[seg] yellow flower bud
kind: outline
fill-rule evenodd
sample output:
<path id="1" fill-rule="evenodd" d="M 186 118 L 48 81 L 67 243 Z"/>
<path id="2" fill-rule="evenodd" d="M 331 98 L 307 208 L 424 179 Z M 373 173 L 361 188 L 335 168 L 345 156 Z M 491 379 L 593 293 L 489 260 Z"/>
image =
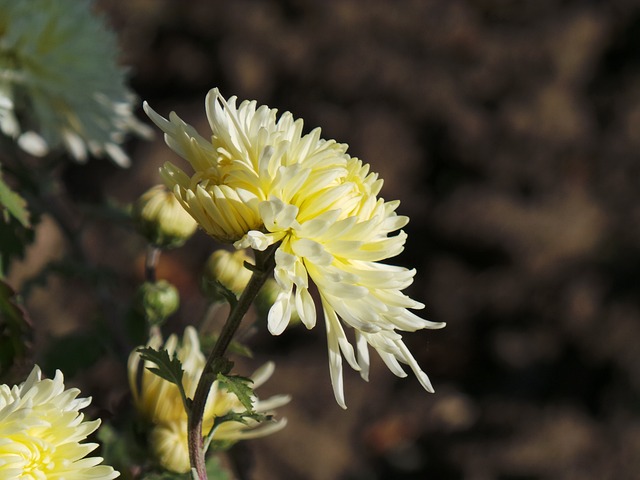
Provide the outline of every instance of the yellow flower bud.
<path id="1" fill-rule="evenodd" d="M 262 318 L 267 319 L 269 311 L 276 301 L 278 295 L 281 290 L 277 283 L 273 278 L 268 278 L 259 292 L 254 302 L 258 315 Z M 292 307 L 290 324 L 293 325 L 300 323 L 301 319 L 294 304 Z"/>
<path id="2" fill-rule="evenodd" d="M 253 263 L 249 255 L 243 250 L 239 250 L 232 252 L 222 249 L 212 253 L 206 263 L 203 275 L 202 285 L 205 295 L 216 302 L 224 299 L 224 295 L 221 291 L 220 286 L 221 286 L 232 292 L 237 298 L 242 293 L 249 281 L 252 275 L 251 271 L 244 266 L 244 262 Z"/>
<path id="3" fill-rule="evenodd" d="M 184 209 L 174 195 L 162 185 L 157 185 L 148 190 L 134 203 L 132 214 L 139 231 L 154 245 L 165 248 L 172 248 L 180 246 L 193 235 L 197 227 L 197 223 Z"/>

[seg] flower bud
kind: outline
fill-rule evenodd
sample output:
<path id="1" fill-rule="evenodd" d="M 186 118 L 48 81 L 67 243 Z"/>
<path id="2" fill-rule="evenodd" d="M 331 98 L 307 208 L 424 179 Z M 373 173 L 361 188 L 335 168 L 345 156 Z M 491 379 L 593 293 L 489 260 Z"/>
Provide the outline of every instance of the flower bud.
<path id="1" fill-rule="evenodd" d="M 274 278 L 268 278 L 256 297 L 254 303 L 257 312 L 260 318 L 267 319 L 269 311 L 275 302 L 280 290 L 277 283 Z M 290 323 L 292 325 L 299 323 L 301 320 L 296 308 L 292 307 Z"/>
<path id="2" fill-rule="evenodd" d="M 222 249 L 212 253 L 206 263 L 205 268 L 203 273 L 202 286 L 204 292 L 207 297 L 214 301 L 220 301 L 224 300 L 225 296 L 223 292 L 223 288 L 232 292 L 237 298 L 243 292 L 249 281 L 252 275 L 251 271 L 244 266 L 245 262 L 253 263 L 251 259 L 244 250 L 239 250 L 232 252 Z"/>
<path id="3" fill-rule="evenodd" d="M 197 227 L 197 223 L 181 205 L 172 192 L 168 191 L 163 185 L 157 185 L 148 190 L 134 203 L 132 215 L 139 231 L 153 245 L 164 248 L 174 248 L 180 246 L 193 235 Z"/>
<path id="4" fill-rule="evenodd" d="M 176 288 L 164 279 L 156 282 L 146 282 L 141 285 L 136 295 L 136 308 L 146 319 L 150 325 L 160 325 L 171 315 L 176 312 L 179 306 L 179 294 Z"/>

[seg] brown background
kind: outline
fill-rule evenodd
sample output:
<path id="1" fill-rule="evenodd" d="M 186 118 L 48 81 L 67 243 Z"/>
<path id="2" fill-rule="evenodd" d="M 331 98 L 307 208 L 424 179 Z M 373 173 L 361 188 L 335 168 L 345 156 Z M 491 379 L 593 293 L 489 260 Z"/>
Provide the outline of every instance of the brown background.
<path id="1" fill-rule="evenodd" d="M 449 324 L 445 330 L 407 334 L 405 339 L 436 387 L 435 396 L 423 392 L 415 378 L 397 379 L 376 359 L 369 384 L 349 370 L 345 376 L 348 411 L 342 411 L 334 402 L 330 385 L 323 328 L 288 330 L 277 339 L 261 331 L 249 338 L 257 358 L 240 363 L 247 373 L 270 358 L 278 363 L 274 377 L 258 393 L 292 393 L 294 401 L 280 412 L 290 420 L 286 430 L 271 437 L 246 443 L 236 453 L 255 479 L 299 479 L 632 480 L 640 469 L 640 308 L 638 290 L 640 267 L 639 149 L 640 145 L 640 2 L 630 0 L 594 1 L 423 0 L 407 1 L 239 1 L 102 0 L 98 5 L 119 33 L 134 90 L 164 116 L 173 109 L 207 136 L 203 97 L 210 88 L 292 112 L 310 128 L 321 125 L 324 137 L 344 142 L 385 179 L 382 197 L 401 200 L 400 213 L 411 216 L 406 250 L 392 262 L 417 268 L 416 280 L 407 293 L 427 304 L 425 316 Z M 103 160 L 68 169 L 64 174 L 72 200 L 129 202 L 158 180 L 157 167 L 176 158 L 157 135 L 154 142 L 133 141 L 127 146 L 135 161 L 130 171 L 120 171 Z M 41 324 L 42 342 L 76 329 L 78 316 L 90 319 L 96 303 L 81 294 L 83 282 L 49 280 L 46 289 L 37 289 L 29 300 L 33 318 Z M 121 291 L 124 306 L 141 274 L 142 242 L 128 231 L 92 222 L 83 238 L 96 263 L 113 266 L 125 279 Z M 163 257 L 159 276 L 172 279 L 181 290 L 183 307 L 166 329 L 178 331 L 205 308 L 196 284 L 202 263 L 215 244 L 199 234 L 186 247 Z M 70 378 L 91 392 L 107 417 L 127 405 L 123 370 L 115 359 L 106 359 Z M 44 222 L 30 260 L 62 247 L 54 229 Z"/>

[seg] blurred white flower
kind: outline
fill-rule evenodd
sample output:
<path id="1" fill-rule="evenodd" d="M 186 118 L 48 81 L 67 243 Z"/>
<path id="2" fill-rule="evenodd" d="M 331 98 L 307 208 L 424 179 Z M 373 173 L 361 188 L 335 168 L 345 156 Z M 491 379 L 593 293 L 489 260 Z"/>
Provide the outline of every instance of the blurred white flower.
<path id="1" fill-rule="evenodd" d="M 92 10 L 93 2 L 89 0 L 0 0 L 0 131 L 16 140 L 19 146 L 32 155 L 41 156 L 62 146 L 78 161 L 85 161 L 90 153 L 97 156 L 107 155 L 120 166 L 129 166 L 130 160 L 120 146 L 128 132 L 148 136 L 151 130 L 135 118 L 132 112 L 133 95 L 125 85 L 125 70 L 117 65 L 118 50 L 115 36 Z"/>
<path id="2" fill-rule="evenodd" d="M 132 205 L 132 216 L 138 229 L 147 240 L 153 245 L 164 248 L 172 248 L 182 246 L 195 232 L 198 226 L 194 219 L 185 211 L 172 193 L 163 185 L 157 185 L 152 187 L 139 197 Z"/>
<path id="3" fill-rule="evenodd" d="M 327 334 L 331 380 L 337 402 L 344 408 L 342 357 L 367 380 L 369 371 L 369 346 L 373 347 L 393 373 L 401 377 L 407 376 L 400 363 L 407 364 L 427 391 L 433 391 L 430 381 L 406 346 L 398 331 L 441 328 L 445 324 L 424 320 L 410 311 L 425 306 L 400 292 L 412 283 L 416 270 L 380 263 L 404 250 L 405 232 L 394 233 L 407 224 L 409 218 L 395 214 L 399 201 L 388 202 L 378 197 L 383 181 L 361 161 L 348 155 L 346 145 L 321 138 L 319 127 L 303 136 L 303 122 L 287 112 L 277 118 L 276 110 L 246 100 L 236 107 L 236 97 L 225 100 L 216 89 L 209 91 L 205 104 L 212 135 L 204 138 L 172 112 L 167 120 L 145 105 L 145 111 L 164 132 L 167 144 L 190 163 L 194 172 L 190 175 L 171 163 L 166 163 L 161 172 L 166 182 L 183 206 L 207 233 L 219 241 L 233 242 L 236 248 L 250 248 L 261 251 L 277 243 L 275 275 L 279 291 L 267 318 L 271 334 L 278 335 L 289 325 L 294 310 L 308 329 L 316 325 L 316 305 L 309 291 L 311 283 L 316 285 L 322 306 Z M 345 326 L 353 329 L 353 341 L 349 340 Z"/>
<path id="4" fill-rule="evenodd" d="M 74 388 L 65 390 L 62 372 L 58 371 L 53 379 L 42 379 L 39 367 L 35 366 L 25 382 L 15 386 L 0 385 L 0 478 L 32 480 L 40 479 L 59 480 L 78 480 L 82 479 L 109 480 L 118 477 L 119 473 L 109 466 L 99 465 L 103 459 L 99 457 L 87 457 L 98 445 L 94 443 L 81 443 L 98 428 L 101 420 L 85 421 L 83 414 L 78 412 L 90 403 L 91 398 L 76 398 L 80 391 Z"/>
<path id="5" fill-rule="evenodd" d="M 156 366 L 150 362 L 140 365 L 141 359 L 139 352 L 135 351 L 129 357 L 128 367 L 129 381 L 135 406 L 142 418 L 150 423 L 149 441 L 153 454 L 162 466 L 171 471 L 181 473 L 188 472 L 190 467 L 188 451 L 187 416 L 177 386 L 153 373 L 146 368 Z M 183 386 L 188 397 L 193 398 L 198 382 L 206 361 L 201 350 L 197 332 L 193 326 L 187 326 L 180 344 L 177 335 L 171 335 L 164 345 L 170 356 L 176 355 L 184 367 Z M 261 423 L 247 418 L 245 423 L 230 421 L 222 423 L 216 430 L 213 436 L 213 441 L 227 441 L 231 442 L 268 435 L 284 428 L 286 424 L 286 419 Z M 203 432 L 209 432 L 216 418 L 231 412 L 244 412 L 245 410 L 236 395 L 218 386 L 217 380 L 211 389 L 206 403 L 203 420 Z M 287 395 L 278 395 L 265 400 L 254 398 L 254 411 L 266 413 L 289 402 L 291 398 Z M 274 364 L 269 362 L 252 374 L 252 388 L 257 388 L 269 379 L 274 370 Z M 147 345 L 155 349 L 162 348 L 162 340 L 159 334 L 153 334 Z"/>

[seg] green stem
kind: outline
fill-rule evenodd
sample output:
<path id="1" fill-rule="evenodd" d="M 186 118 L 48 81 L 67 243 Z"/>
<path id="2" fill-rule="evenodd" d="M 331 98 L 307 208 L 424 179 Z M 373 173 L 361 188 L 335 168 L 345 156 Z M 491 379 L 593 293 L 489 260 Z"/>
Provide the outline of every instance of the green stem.
<path id="1" fill-rule="evenodd" d="M 215 370 L 214 365 L 220 365 L 223 357 L 241 322 L 261 288 L 271 273 L 275 264 L 274 253 L 278 245 L 272 245 L 263 252 L 255 251 L 256 264 L 250 281 L 237 302 L 232 308 L 225 324 L 211 352 L 208 357 L 195 392 L 191 407 L 188 413 L 188 432 L 189 454 L 193 475 L 197 475 L 197 480 L 207 480 L 205 457 L 204 438 L 202 430 L 205 405 L 211 388 L 219 372 Z"/>
<path id="2" fill-rule="evenodd" d="M 147 282 L 154 283 L 156 282 L 156 271 L 158 262 L 161 252 L 161 250 L 154 245 L 150 244 L 147 247 L 145 263 L 145 279 Z"/>

